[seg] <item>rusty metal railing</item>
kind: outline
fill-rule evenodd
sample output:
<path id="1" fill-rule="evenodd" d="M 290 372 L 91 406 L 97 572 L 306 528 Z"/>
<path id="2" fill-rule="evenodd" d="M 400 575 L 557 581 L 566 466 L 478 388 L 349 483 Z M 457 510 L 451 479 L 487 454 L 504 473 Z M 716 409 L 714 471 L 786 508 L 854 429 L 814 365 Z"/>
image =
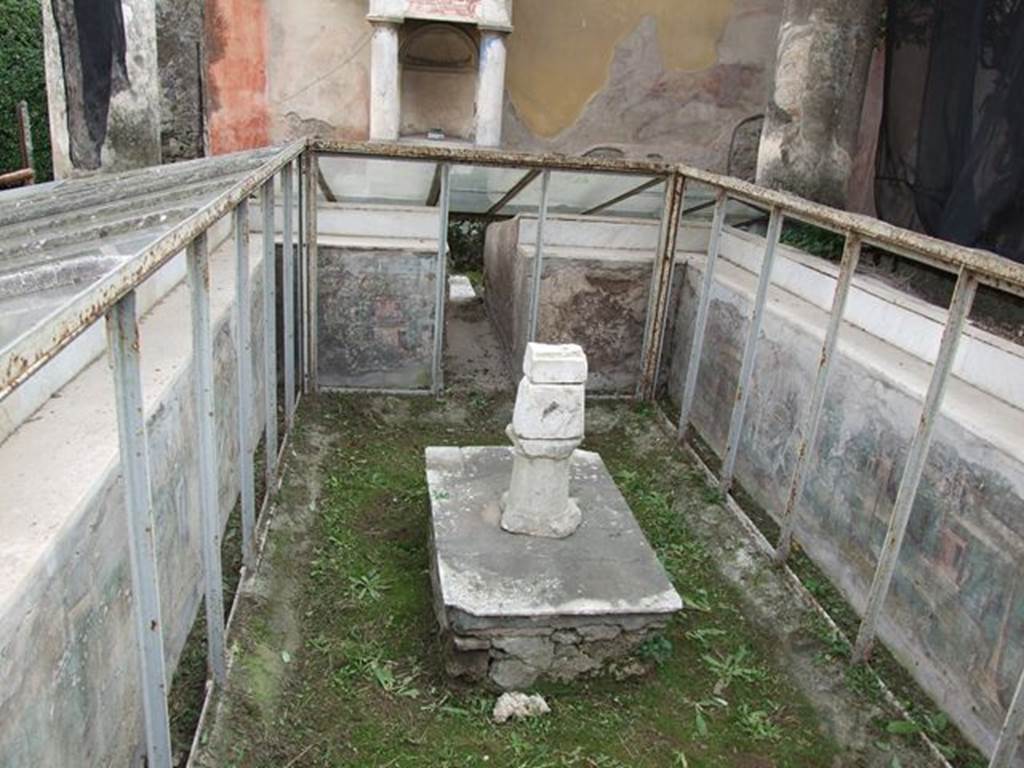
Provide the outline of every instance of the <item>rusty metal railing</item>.
<path id="1" fill-rule="evenodd" d="M 776 547 L 776 560 L 784 563 L 794 538 L 795 510 L 803 491 L 809 451 L 817 436 L 846 303 L 862 246 L 869 243 L 957 275 L 955 294 L 872 584 L 854 651 L 855 660 L 867 659 L 886 599 L 958 345 L 979 284 L 1024 296 L 1024 267 L 993 254 L 956 245 L 723 176 L 676 164 L 433 146 L 300 140 L 286 147 L 199 212 L 184 221 L 0 353 L 0 400 L 29 378 L 92 324 L 105 316 L 116 391 L 121 463 L 125 474 L 132 570 L 149 766 L 170 766 L 170 749 L 153 530 L 153 518 L 139 361 L 135 291 L 141 282 L 185 248 L 192 310 L 203 529 L 203 577 L 205 586 L 211 696 L 224 682 L 226 670 L 216 499 L 217 454 L 213 434 L 213 391 L 206 233 L 223 215 L 234 216 L 237 278 L 236 302 L 242 316 L 248 315 L 248 197 L 260 190 L 263 204 L 265 390 L 267 498 L 276 485 L 280 443 L 276 425 L 274 179 L 281 176 L 284 200 L 283 311 L 285 437 L 293 422 L 297 389 L 316 391 L 318 338 L 317 197 L 320 155 L 435 162 L 439 219 L 431 389 L 441 392 L 446 270 L 446 228 L 450 206 L 449 169 L 454 165 L 519 168 L 526 173 L 489 212 L 497 213 L 536 178 L 542 175 L 528 331 L 530 340 L 536 336 L 550 173 L 557 171 L 648 176 L 628 192 L 580 213 L 594 214 L 658 184 L 664 184 L 657 251 L 653 264 L 635 397 L 648 400 L 655 398 L 671 300 L 676 245 L 687 184 L 710 185 L 715 193 L 706 261 L 692 331 L 678 426 L 681 440 L 689 434 L 727 205 L 734 200 L 769 210 L 768 233 L 743 352 L 719 482 L 726 495 L 731 490 L 776 251 L 784 220 L 799 220 L 842 234 L 846 242 L 811 399 L 801 419 L 801 437 Z M 253 444 L 241 434 L 243 569 L 256 564 Z M 1024 721 L 1024 678 L 1022 674 L 991 759 L 991 768 L 1009 767 Z M 248 374 L 238 377 L 238 400 L 248 402 L 254 384 Z M 251 370 L 249 343 L 239 343 L 236 353 L 240 370 Z M 300 173 L 298 202 L 292 190 L 296 164 Z M 295 233 L 299 241 L 299 264 L 293 264 Z"/>

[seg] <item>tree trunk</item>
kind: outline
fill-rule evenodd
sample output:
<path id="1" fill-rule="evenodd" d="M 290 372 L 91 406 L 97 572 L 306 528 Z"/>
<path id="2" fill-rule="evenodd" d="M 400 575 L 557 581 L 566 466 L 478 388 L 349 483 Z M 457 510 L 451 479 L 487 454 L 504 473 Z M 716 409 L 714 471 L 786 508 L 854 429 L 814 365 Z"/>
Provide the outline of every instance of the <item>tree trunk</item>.
<path id="1" fill-rule="evenodd" d="M 845 209 L 870 61 L 877 38 L 884 0 L 786 0 L 779 35 L 773 96 L 768 105 L 758 154 L 757 183 L 784 190 L 833 206 Z"/>

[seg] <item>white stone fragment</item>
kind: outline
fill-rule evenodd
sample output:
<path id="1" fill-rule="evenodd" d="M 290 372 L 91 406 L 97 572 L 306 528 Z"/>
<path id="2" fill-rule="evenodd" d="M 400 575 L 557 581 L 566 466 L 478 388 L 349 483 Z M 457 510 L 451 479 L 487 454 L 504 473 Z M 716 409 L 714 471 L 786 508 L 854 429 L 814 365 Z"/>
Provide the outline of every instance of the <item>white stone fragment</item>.
<path id="1" fill-rule="evenodd" d="M 512 425 L 517 437 L 528 439 L 559 439 L 582 438 L 584 431 L 585 390 L 580 384 L 536 384 L 525 376 L 519 383 L 513 414 Z"/>
<path id="2" fill-rule="evenodd" d="M 544 698 L 538 694 L 529 695 L 521 692 L 506 692 L 499 697 L 493 709 L 492 718 L 496 723 L 504 723 L 511 719 L 521 719 L 545 715 L 550 713 L 550 708 Z"/>
<path id="3" fill-rule="evenodd" d="M 529 342 L 524 356 L 523 367 L 524 375 L 533 382 L 539 384 L 581 384 L 586 382 L 588 372 L 587 359 L 581 347 L 576 344 L 544 344 Z"/>

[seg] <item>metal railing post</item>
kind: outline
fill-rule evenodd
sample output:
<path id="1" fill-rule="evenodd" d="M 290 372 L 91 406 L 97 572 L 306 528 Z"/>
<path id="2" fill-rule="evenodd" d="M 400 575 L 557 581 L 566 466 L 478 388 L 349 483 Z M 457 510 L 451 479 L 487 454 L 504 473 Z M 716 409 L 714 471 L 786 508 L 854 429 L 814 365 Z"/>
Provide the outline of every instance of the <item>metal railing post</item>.
<path id="1" fill-rule="evenodd" d="M 238 403 L 239 476 L 241 511 L 241 530 L 243 563 L 251 569 L 255 564 L 254 530 L 255 526 L 255 489 L 252 432 L 253 390 L 251 304 L 249 216 L 248 200 L 243 199 L 234 212 L 235 268 L 235 279 L 236 337 L 235 341 Z"/>
<path id="2" fill-rule="evenodd" d="M 841 325 L 852 281 L 861 254 L 861 240 L 857 234 L 847 233 L 839 274 L 834 292 L 829 321 L 821 352 L 820 360 L 809 407 L 805 417 L 802 439 L 797 451 L 796 461 L 789 489 L 786 506 L 782 514 L 779 539 L 774 557 L 777 563 L 785 562 L 790 553 L 796 520 L 796 508 L 803 492 L 809 453 L 816 441 Z"/>
<path id="3" fill-rule="evenodd" d="M 539 204 L 530 294 L 529 299 L 527 334 L 526 342 L 535 342 L 538 328 L 540 296 L 543 267 L 543 257 L 544 231 L 547 215 L 551 172 L 550 169 L 544 169 L 542 177 L 541 195 Z"/>
<path id="4" fill-rule="evenodd" d="M 1024 726 L 1024 671 L 1022 671 L 1002 726 L 988 768 L 1009 768 L 1017 751 Z"/>
<path id="5" fill-rule="evenodd" d="M 201 529 L 201 549 L 205 592 L 208 662 L 210 674 L 216 684 L 222 685 L 225 679 L 224 613 L 221 559 L 221 527 L 218 487 L 218 462 L 214 405 L 213 348 L 210 321 L 207 237 L 205 232 L 197 236 L 187 248 L 187 272 L 191 303 L 194 398 L 197 423 L 199 486 Z"/>
<path id="6" fill-rule="evenodd" d="M 960 272 L 917 429 L 911 444 L 884 542 L 870 589 L 864 614 L 854 646 L 852 657 L 855 662 L 865 661 L 869 656 L 874 640 L 878 622 L 893 576 L 918 487 L 922 476 L 936 421 L 939 414 L 963 331 L 976 293 L 978 282 L 973 274 L 965 269 Z"/>
<path id="7" fill-rule="evenodd" d="M 318 158 L 314 152 L 308 151 L 306 157 L 306 240 L 307 244 L 305 274 L 305 313 L 307 353 L 306 391 L 313 392 L 318 391 L 318 278 L 317 206 L 316 183 L 318 168 Z"/>
<path id="8" fill-rule="evenodd" d="M 291 430 L 294 419 L 296 389 L 295 384 L 296 359 L 295 348 L 295 263 L 293 243 L 294 194 L 292 165 L 288 164 L 282 171 L 283 202 L 282 290 L 283 294 L 282 310 L 283 318 L 284 372 L 284 393 L 286 429 Z"/>
<path id="9" fill-rule="evenodd" d="M 715 206 L 709 237 L 709 242 L 696 315 L 694 322 L 679 419 L 678 432 L 680 439 L 685 439 L 692 415 L 710 304 L 714 283 L 714 272 L 720 249 L 721 236 L 724 225 L 727 201 L 727 195 L 724 189 L 719 189 L 716 195 Z"/>
<path id="10" fill-rule="evenodd" d="M 447 162 L 440 164 L 440 180 L 437 254 L 435 268 L 435 296 L 434 329 L 432 360 L 432 390 L 436 396 L 443 390 L 443 354 L 446 294 L 447 288 L 447 233 L 450 204 L 450 166 Z"/>
<path id="11" fill-rule="evenodd" d="M 152 505 L 148 449 L 140 369 L 140 352 L 135 293 L 132 289 L 106 315 L 108 346 L 113 373 L 121 466 L 124 484 L 132 586 L 133 613 L 139 653 L 139 669 L 148 765 L 154 768 L 171 768 L 171 752 L 167 698 L 167 677 L 165 668 L 155 535 L 155 523 Z"/>
<path id="12" fill-rule="evenodd" d="M 779 241 L 784 215 L 778 207 L 773 207 L 771 212 L 766 239 L 766 250 L 763 258 L 739 375 L 724 457 L 721 470 L 720 482 L 723 493 L 728 493 L 733 483 L 735 468 L 756 358 L 756 354 L 777 246 Z"/>
<path id="13" fill-rule="evenodd" d="M 675 253 L 685 181 L 685 177 L 677 172 L 665 178 L 665 190 L 659 237 L 658 253 L 653 262 L 641 355 L 641 371 L 635 393 L 637 399 L 650 400 L 654 398 L 667 318 L 675 259 Z"/>
<path id="14" fill-rule="evenodd" d="M 265 477 L 266 493 L 271 493 L 276 484 L 278 439 L 277 412 L 276 285 L 275 225 L 274 179 L 272 175 L 261 187 L 263 271 L 263 324 L 264 346 L 264 407 L 265 429 Z"/>

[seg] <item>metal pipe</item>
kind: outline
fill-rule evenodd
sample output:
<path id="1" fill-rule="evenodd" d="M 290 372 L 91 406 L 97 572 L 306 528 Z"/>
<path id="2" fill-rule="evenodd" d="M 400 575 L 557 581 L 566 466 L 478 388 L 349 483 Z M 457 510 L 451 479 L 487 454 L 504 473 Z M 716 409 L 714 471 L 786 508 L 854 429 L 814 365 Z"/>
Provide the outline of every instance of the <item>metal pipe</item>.
<path id="1" fill-rule="evenodd" d="M 834 293 L 827 330 L 823 344 L 809 408 L 806 415 L 786 504 L 781 520 L 779 541 L 774 554 L 775 561 L 780 564 L 789 557 L 796 520 L 796 508 L 802 495 L 810 449 L 815 445 L 828 386 L 830 379 L 840 328 L 852 281 L 861 254 L 861 240 L 856 234 L 847 234 L 839 274 Z"/>
<path id="2" fill-rule="evenodd" d="M 440 185 L 437 253 L 435 267 L 435 296 L 434 329 L 432 360 L 432 391 L 438 395 L 443 389 L 443 359 L 445 308 L 447 289 L 447 232 L 450 202 L 450 166 L 446 163 L 440 165 Z"/>
<path id="3" fill-rule="evenodd" d="M 261 194 L 263 235 L 262 239 L 263 263 L 264 384 L 265 454 L 265 485 L 268 490 L 276 486 L 278 438 L 277 415 L 276 285 L 274 180 L 272 176 L 262 185 Z"/>
<path id="4" fill-rule="evenodd" d="M 307 373 L 306 386 L 308 392 L 316 392 L 318 388 L 318 241 L 317 225 L 317 199 L 315 182 L 318 171 L 318 159 L 316 153 L 308 152 L 306 156 L 306 178 L 307 184 L 306 195 L 306 251 L 305 284 L 306 303 L 305 320 L 307 328 Z"/>
<path id="5" fill-rule="evenodd" d="M 762 264 L 739 375 L 724 458 L 721 470 L 720 484 L 723 493 L 728 493 L 733 482 L 735 468 L 756 358 L 756 354 L 773 267 L 784 216 L 779 208 L 772 208 L 766 239 L 766 249 Z"/>
<path id="6" fill-rule="evenodd" d="M 541 173 L 541 169 L 536 168 L 527 171 L 495 204 L 488 209 L 485 215 L 488 217 L 496 215 L 510 202 L 517 196 Z"/>
<path id="7" fill-rule="evenodd" d="M 282 302 L 284 359 L 284 393 L 286 429 L 290 430 L 294 423 L 296 390 L 295 385 L 296 358 L 295 341 L 295 264 L 293 241 L 294 198 L 292 165 L 288 165 L 282 170 L 283 204 L 282 288 L 283 298 Z"/>
<path id="8" fill-rule="evenodd" d="M 631 189 L 604 202 L 582 211 L 579 215 L 584 216 L 592 215 L 615 205 L 641 193 L 652 187 L 661 183 L 665 180 L 659 176 L 659 178 L 651 179 Z"/>
<path id="9" fill-rule="evenodd" d="M 106 329 L 114 383 L 121 469 L 123 475 L 132 586 L 132 607 L 139 653 L 138 659 L 148 765 L 157 768 L 170 768 L 172 763 L 167 700 L 167 677 L 165 668 L 155 534 L 155 522 L 152 503 L 148 448 L 140 370 L 140 346 L 135 291 L 130 291 L 117 302 L 106 316 Z"/>
<path id="10" fill-rule="evenodd" d="M 685 439 L 692 415 L 699 372 L 703 351 L 706 328 L 714 282 L 714 273 L 720 249 L 720 244 L 727 204 L 727 193 L 723 190 L 719 190 L 716 197 L 702 284 L 696 315 L 694 322 L 679 419 L 678 434 L 680 439 Z"/>
<path id="11" fill-rule="evenodd" d="M 974 274 L 965 269 L 960 273 L 950 306 L 947 320 L 917 429 L 909 449 L 905 466 L 888 528 L 869 593 L 863 619 L 860 626 L 852 654 L 854 662 L 864 662 L 870 655 L 880 614 L 887 596 L 926 461 L 936 420 L 939 414 L 963 331 L 977 290 L 978 282 Z"/>
<path id="12" fill-rule="evenodd" d="M 223 685 L 225 678 L 224 614 L 221 557 L 221 525 L 218 492 L 218 459 L 214 405 L 213 348 L 210 324 L 207 236 L 204 231 L 187 248 L 187 274 L 191 303 L 194 399 L 197 427 L 199 486 L 201 529 L 201 554 L 205 592 L 207 635 L 208 668 L 215 685 Z"/>
<path id="13" fill-rule="evenodd" d="M 531 288 L 529 299 L 529 310 L 526 342 L 536 341 L 538 326 L 540 297 L 543 268 L 543 239 L 549 199 L 550 175 L 550 170 L 545 169 L 543 173 L 536 231 Z"/>
<path id="14" fill-rule="evenodd" d="M 685 177 L 674 173 L 666 182 L 659 237 L 658 255 L 653 262 L 641 355 L 641 370 L 636 389 L 636 398 L 642 400 L 652 400 L 655 396 L 657 375 L 661 356 L 670 297 L 681 205 L 684 193 Z"/>
<path id="15" fill-rule="evenodd" d="M 239 471 L 242 551 L 244 564 L 250 567 L 254 566 L 255 487 L 252 432 L 253 378 L 252 358 L 251 295 L 249 246 L 249 216 L 248 201 L 244 199 L 234 211 L 236 335 L 235 344 L 237 376 L 239 461 Z"/>
<path id="16" fill-rule="evenodd" d="M 1012 699 L 1002 726 L 988 768 L 1010 768 L 1012 762 L 1018 747 L 1024 725 L 1024 671 L 1020 676 Z"/>

